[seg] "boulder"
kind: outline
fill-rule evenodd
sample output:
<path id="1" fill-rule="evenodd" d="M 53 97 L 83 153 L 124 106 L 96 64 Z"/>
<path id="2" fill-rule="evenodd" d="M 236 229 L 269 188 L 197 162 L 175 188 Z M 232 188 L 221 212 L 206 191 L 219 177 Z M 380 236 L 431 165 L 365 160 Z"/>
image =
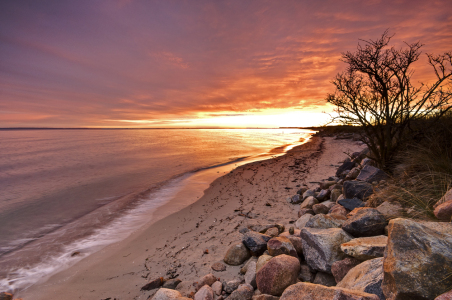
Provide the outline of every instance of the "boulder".
<path id="1" fill-rule="evenodd" d="M 222 293 L 223 286 L 221 282 L 219 281 L 217 281 L 213 283 L 211 287 L 214 293 L 218 296 L 220 296 Z"/>
<path id="2" fill-rule="evenodd" d="M 252 298 L 252 300 L 279 300 L 279 297 L 274 296 L 265 294 L 261 294 L 257 295 L 254 295 Z"/>
<path id="3" fill-rule="evenodd" d="M 150 290 L 161 287 L 162 286 L 164 281 L 163 278 L 164 277 L 160 277 L 152 280 L 142 287 L 141 286 L 141 290 Z"/>
<path id="4" fill-rule="evenodd" d="M 329 208 L 323 204 L 321 203 L 313 205 L 312 210 L 313 210 L 315 214 L 327 214 L 329 210 Z"/>
<path id="5" fill-rule="evenodd" d="M 349 271 L 350 270 L 362 262 L 354 258 L 346 257 L 348 258 L 342 259 L 344 260 L 334 262 L 332 265 L 331 270 L 337 284 L 338 283 L 346 276 L 346 275 Z"/>
<path id="6" fill-rule="evenodd" d="M 361 162 L 361 166 L 371 166 L 375 165 L 375 163 L 372 159 L 368 158 L 364 158 Z"/>
<path id="7" fill-rule="evenodd" d="M 293 256 L 298 258 L 297 252 L 290 240 L 286 237 L 276 237 L 271 239 L 270 239 L 267 244 L 267 248 L 270 255 L 272 256 L 276 256 L 284 254 Z"/>
<path id="8" fill-rule="evenodd" d="M 232 265 L 239 265 L 241 264 L 251 257 L 251 254 L 248 248 L 241 242 L 239 243 L 233 244 L 227 251 L 224 258 L 224 262 L 227 264 Z"/>
<path id="9" fill-rule="evenodd" d="M 435 203 L 433 207 L 435 208 L 443 203 L 447 202 L 451 200 L 452 200 L 452 189 L 449 189 L 440 200 L 436 203 Z"/>
<path id="10" fill-rule="evenodd" d="M 363 207 L 366 205 L 362 201 L 356 198 L 348 199 L 347 197 L 346 199 L 342 199 L 337 201 L 338 204 L 351 211 L 355 209 L 356 208 Z"/>
<path id="11" fill-rule="evenodd" d="M 304 195 L 302 194 L 308 190 L 308 188 L 307 187 L 304 187 L 300 188 L 297 192 L 297 194 L 302 195 Z"/>
<path id="12" fill-rule="evenodd" d="M 341 216 L 345 217 L 350 211 L 341 205 L 340 204 L 336 204 L 329 210 L 328 214 L 334 216 Z"/>
<path id="13" fill-rule="evenodd" d="M 214 293 L 212 289 L 209 285 L 203 285 L 194 296 L 193 300 L 214 300 Z"/>
<path id="14" fill-rule="evenodd" d="M 199 289 L 205 285 L 211 286 L 213 283 L 217 281 L 217 278 L 212 274 L 208 274 L 200 278 L 199 282 L 198 280 L 197 288 Z"/>
<path id="15" fill-rule="evenodd" d="M 270 260 L 274 257 L 265 254 L 260 256 L 259 257 L 256 264 L 256 273 Z"/>
<path id="16" fill-rule="evenodd" d="M 226 271 L 226 267 L 223 263 L 219 262 L 214 263 L 211 267 L 211 269 L 215 271 L 220 272 Z"/>
<path id="17" fill-rule="evenodd" d="M 357 238 L 350 241 L 341 245 L 341 250 L 346 254 L 362 261 L 368 260 L 384 256 L 384 253 L 388 240 L 387 236 L 381 235 L 379 236 L 367 237 Z"/>
<path id="18" fill-rule="evenodd" d="M 294 204 L 298 204 L 302 202 L 303 200 L 302 196 L 298 194 L 297 194 L 293 196 L 292 195 L 290 203 Z"/>
<path id="19" fill-rule="evenodd" d="M 330 197 L 333 202 L 337 202 L 337 198 L 338 199 L 341 194 L 342 196 L 342 188 L 340 189 L 333 189 L 331 192 L 331 193 Z"/>
<path id="20" fill-rule="evenodd" d="M 418 222 L 408 219 L 397 218 L 389 222 L 389 229 L 388 244 L 385 252 L 384 261 L 384 277 L 382 285 L 383 291 L 387 299 L 433 299 L 437 296 L 450 290 L 452 285 L 452 223 L 424 222 Z"/>
<path id="21" fill-rule="evenodd" d="M 244 265 L 240 270 L 241 275 L 242 274 L 246 274 L 249 264 L 254 261 L 255 262 L 257 262 L 257 258 L 255 257 L 251 257 Z"/>
<path id="22" fill-rule="evenodd" d="M 335 185 L 336 183 L 336 181 L 332 180 L 327 180 L 329 181 L 320 182 L 319 185 L 320 189 L 329 189 L 329 187 Z"/>
<path id="23" fill-rule="evenodd" d="M 315 214 L 313 210 L 311 209 L 305 208 L 303 208 L 298 211 L 298 216 L 299 218 L 306 214 L 310 214 L 313 215 Z"/>
<path id="24" fill-rule="evenodd" d="M 235 290 L 238 288 L 242 281 L 239 279 L 234 279 L 227 282 L 223 282 L 223 289 L 226 293 L 230 294 Z"/>
<path id="25" fill-rule="evenodd" d="M 324 189 L 319 192 L 319 193 L 316 197 L 316 199 L 320 201 L 321 202 L 326 200 L 330 198 L 329 197 L 331 193 L 332 192 L 328 189 Z"/>
<path id="26" fill-rule="evenodd" d="M 162 286 L 163 288 L 172 289 L 176 289 L 178 284 L 180 284 L 182 281 L 178 278 L 174 278 L 176 279 L 170 279 L 165 281 Z"/>
<path id="27" fill-rule="evenodd" d="M 386 220 L 383 215 L 374 208 L 369 208 L 366 207 L 362 208 L 358 208 L 351 212 L 354 214 L 342 225 L 342 229 L 355 237 L 362 237 L 382 235 L 384 234 L 384 229 L 386 225 Z"/>
<path id="28" fill-rule="evenodd" d="M 331 274 L 331 265 L 336 261 L 344 259 L 346 256 L 340 249 L 340 245 L 353 239 L 354 238 L 341 229 L 337 228 L 322 229 L 310 228 L 302 228 L 300 235 L 303 245 L 303 254 L 309 266 L 318 271 L 326 272 Z"/>
<path id="29" fill-rule="evenodd" d="M 313 216 L 314 215 L 308 214 L 304 214 L 306 215 L 302 215 L 294 224 L 296 228 L 301 230 L 306 224 Z"/>
<path id="30" fill-rule="evenodd" d="M 354 168 L 348 172 L 349 173 L 345 176 L 345 180 L 352 180 L 357 178 L 360 172 L 360 169 L 357 167 Z"/>
<path id="31" fill-rule="evenodd" d="M 312 196 L 316 195 L 315 194 L 314 190 L 309 189 L 307 190 L 303 193 L 303 198 L 302 196 L 303 200 L 304 200 L 309 197 Z"/>
<path id="32" fill-rule="evenodd" d="M 452 300 L 452 289 L 451 291 L 444 293 L 435 298 L 434 300 Z"/>
<path id="33" fill-rule="evenodd" d="M 282 233 L 280 236 L 283 236 L 289 239 L 295 249 L 297 253 L 298 257 L 302 257 L 303 253 L 302 248 L 302 242 L 300 236 L 299 238 L 300 230 L 296 229 L 298 230 L 295 230 L 293 235 L 291 235 L 287 232 Z"/>
<path id="34" fill-rule="evenodd" d="M 247 270 L 244 277 L 246 283 L 252 286 L 254 290 L 257 287 L 256 282 L 256 262 L 252 261 L 248 266 Z"/>
<path id="35" fill-rule="evenodd" d="M 354 290 L 352 290 L 336 287 L 328 287 L 321 285 L 317 284 L 307 283 L 302 282 L 289 286 L 284 292 L 281 296 L 279 300 L 314 300 L 318 299 L 325 300 L 379 300 L 378 296 Z"/>
<path id="36" fill-rule="evenodd" d="M 233 291 L 229 297 L 226 299 L 233 300 L 251 300 L 253 296 L 254 292 L 254 290 L 252 286 L 248 284 L 241 284 L 237 289 Z"/>
<path id="37" fill-rule="evenodd" d="M 321 203 L 321 204 L 326 206 L 328 209 L 328 210 L 331 209 L 335 204 L 336 206 L 336 203 L 330 200 L 328 200 Z"/>
<path id="38" fill-rule="evenodd" d="M 277 227 L 274 227 L 267 229 L 265 233 L 265 235 L 272 236 L 270 237 L 275 237 L 279 235 L 279 231 Z"/>
<path id="39" fill-rule="evenodd" d="M 451 221 L 452 213 L 452 200 L 447 201 L 439 205 L 434 209 L 434 213 L 437 218 L 442 221 Z"/>
<path id="40" fill-rule="evenodd" d="M 275 227 L 278 228 L 279 233 L 281 233 L 285 230 L 285 226 L 280 224 L 274 223 L 271 223 L 267 224 L 254 224 L 248 225 L 248 228 L 253 231 L 261 233 L 265 233 L 268 229 Z"/>
<path id="41" fill-rule="evenodd" d="M 303 282 L 308 282 L 312 283 L 314 281 L 315 277 L 315 271 L 310 268 L 307 264 L 301 264 L 300 269 L 299 276 L 298 274 L 298 279 Z"/>
<path id="42" fill-rule="evenodd" d="M 365 181 L 369 183 L 371 183 L 375 181 L 378 182 L 381 180 L 386 180 L 389 178 L 387 174 L 383 171 L 375 167 L 369 165 L 365 165 L 367 166 L 364 166 L 359 174 L 356 178 L 357 180 L 361 181 Z"/>
<path id="43" fill-rule="evenodd" d="M 318 203 L 319 203 L 317 199 L 313 196 L 309 196 L 302 202 L 300 206 L 300 210 L 304 208 L 312 209 L 312 206 Z"/>
<path id="44" fill-rule="evenodd" d="M 347 274 L 337 285 L 339 287 L 363 292 L 377 295 L 380 300 L 386 300 L 382 290 L 381 286 L 383 279 L 383 257 L 380 258 L 372 259 L 364 262 L 356 266 L 350 270 Z"/>
<path id="45" fill-rule="evenodd" d="M 397 202 L 393 202 L 385 201 L 377 207 L 376 208 L 385 218 L 388 222 L 391 219 L 398 217 L 401 217 L 404 212 L 404 210 L 401 204 Z"/>
<path id="46" fill-rule="evenodd" d="M 315 284 L 319 284 L 321 285 L 330 287 L 331 286 L 336 286 L 336 282 L 334 276 L 330 274 L 322 272 L 317 272 L 315 276 L 315 278 L 313 282 Z"/>
<path id="47" fill-rule="evenodd" d="M 341 177 L 341 174 L 345 171 L 347 171 L 353 169 L 355 167 L 355 163 L 350 161 L 346 161 L 337 169 L 336 174 L 336 176 Z"/>
<path id="48" fill-rule="evenodd" d="M 250 250 L 252 255 L 257 256 L 261 255 L 261 254 L 267 250 L 267 243 L 271 238 L 270 236 L 262 234 L 252 231 L 245 233 L 242 239 L 243 244 Z"/>
<path id="49" fill-rule="evenodd" d="M 170 300 L 178 298 L 183 297 L 180 292 L 177 291 L 172 289 L 160 288 L 154 295 L 152 299 L 155 300 Z M 212 299 L 210 300 L 213 300 L 213 296 Z"/>
<path id="50" fill-rule="evenodd" d="M 342 191 L 345 198 L 348 199 L 357 198 L 361 200 L 365 200 L 368 197 L 373 194 L 373 188 L 371 184 L 366 182 L 360 181 L 346 181 L 343 185 L 343 189 Z"/>
<path id="51" fill-rule="evenodd" d="M 289 286 L 296 283 L 297 281 L 298 274 L 300 270 L 300 263 L 298 259 L 288 255 L 283 254 L 273 258 L 258 271 L 256 278 L 257 286 L 260 291 L 265 294 L 269 294 L 275 296 L 281 295 L 284 290 Z"/>
<path id="52" fill-rule="evenodd" d="M 333 228 L 340 228 L 342 225 L 346 220 L 346 218 L 341 216 L 319 214 L 314 216 L 305 224 L 305 227 L 312 228 L 324 229 Z"/>

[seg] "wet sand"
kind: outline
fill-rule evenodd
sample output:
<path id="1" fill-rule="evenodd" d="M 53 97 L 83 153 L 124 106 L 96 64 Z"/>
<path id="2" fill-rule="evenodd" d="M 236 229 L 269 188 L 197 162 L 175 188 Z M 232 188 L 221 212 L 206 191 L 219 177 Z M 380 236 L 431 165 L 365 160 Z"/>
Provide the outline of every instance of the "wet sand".
<path id="1" fill-rule="evenodd" d="M 202 196 L 183 188 L 174 199 L 161 207 L 150 218 L 150 222 L 123 241 L 107 246 L 102 250 L 82 260 L 74 266 L 55 275 L 45 282 L 31 287 L 15 295 L 16 298 L 31 299 L 139 299 L 148 299 L 156 291 L 140 291 L 141 287 L 154 278 L 176 276 L 182 280 L 197 281 L 199 277 L 209 273 L 226 280 L 236 277 L 241 266 L 227 266 L 227 271 L 217 272 L 212 270 L 211 265 L 221 260 L 230 245 L 241 240 L 241 235 L 237 230 L 250 224 L 277 222 L 289 227 L 291 222 L 297 219 L 298 205 L 289 204 L 285 199 L 295 194 L 299 185 L 305 184 L 311 187 L 317 186 L 316 182 L 335 174 L 335 166 L 347 157 L 344 152 L 350 153 L 361 150 L 363 146 L 351 140 L 335 140 L 331 138 L 313 137 L 308 143 L 294 148 L 284 155 L 276 158 L 250 163 L 239 167 L 212 182 Z"/>

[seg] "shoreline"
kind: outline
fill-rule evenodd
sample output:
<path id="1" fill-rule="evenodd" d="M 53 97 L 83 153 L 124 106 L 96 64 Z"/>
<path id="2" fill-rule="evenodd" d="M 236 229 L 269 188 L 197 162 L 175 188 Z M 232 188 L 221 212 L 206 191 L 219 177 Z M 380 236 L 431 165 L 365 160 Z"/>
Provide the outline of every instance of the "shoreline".
<path id="1" fill-rule="evenodd" d="M 177 275 L 184 280 L 192 280 L 211 272 L 210 265 L 222 260 L 225 250 L 238 237 L 234 237 L 236 230 L 231 230 L 246 223 L 257 222 L 261 219 L 272 219 L 287 225 L 288 216 L 295 220 L 293 205 L 289 205 L 284 199 L 296 192 L 296 186 L 305 183 L 309 186 L 313 184 L 302 180 L 308 178 L 312 180 L 319 179 L 335 167 L 331 164 L 345 158 L 344 152 L 337 153 L 339 149 L 353 151 L 360 147 L 356 142 L 334 140 L 330 138 L 313 137 L 308 143 L 294 147 L 282 156 L 245 164 L 236 168 L 229 173 L 214 180 L 201 198 L 181 210 L 176 201 L 171 201 L 156 209 L 152 216 L 154 220 L 137 230 L 124 240 L 110 245 L 86 258 L 69 268 L 53 276 L 46 282 L 17 293 L 15 296 L 26 299 L 55 298 L 76 299 L 80 296 L 88 298 L 100 297 L 125 298 L 146 299 L 152 291 L 140 291 L 140 287 L 150 279 L 160 276 L 165 277 Z M 238 267 L 228 266 L 228 270 L 217 274 L 223 278 L 231 278 L 238 273 Z M 295 159 L 299 160 L 302 170 L 289 167 Z M 188 197 L 179 193 L 174 198 L 180 200 Z M 253 218 L 243 217 L 244 213 L 249 216 L 254 213 Z M 281 209 L 275 213 L 274 206 Z M 239 197 L 238 201 L 228 201 Z M 265 206 L 269 201 L 272 207 Z M 273 218 L 267 215 L 272 212 Z"/>

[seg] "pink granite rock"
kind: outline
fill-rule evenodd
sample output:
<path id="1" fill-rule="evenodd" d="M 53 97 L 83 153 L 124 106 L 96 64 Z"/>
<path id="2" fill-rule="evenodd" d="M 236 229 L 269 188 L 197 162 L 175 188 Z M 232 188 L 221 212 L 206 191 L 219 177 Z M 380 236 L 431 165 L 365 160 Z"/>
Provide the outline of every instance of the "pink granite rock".
<path id="1" fill-rule="evenodd" d="M 281 295 L 284 290 L 290 285 L 295 284 L 297 281 L 298 274 L 300 270 L 300 263 L 298 259 L 292 256 L 283 254 L 273 258 L 261 268 L 258 272 L 256 276 L 257 287 L 262 293 L 277 296 Z"/>

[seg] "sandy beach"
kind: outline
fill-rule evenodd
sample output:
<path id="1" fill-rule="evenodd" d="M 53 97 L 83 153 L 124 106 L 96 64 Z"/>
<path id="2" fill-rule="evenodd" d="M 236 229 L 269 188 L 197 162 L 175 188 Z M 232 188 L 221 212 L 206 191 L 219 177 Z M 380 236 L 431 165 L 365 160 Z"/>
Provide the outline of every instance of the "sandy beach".
<path id="1" fill-rule="evenodd" d="M 180 203 L 190 203 L 197 199 L 197 195 L 182 192 L 155 212 L 148 224 L 123 241 L 111 245 L 79 262 L 70 268 L 55 275 L 45 282 L 13 295 L 17 298 L 33 299 L 149 299 L 155 291 L 141 291 L 141 287 L 151 280 L 160 277 L 177 277 L 184 281 L 196 281 L 200 277 L 209 273 L 226 280 L 236 278 L 241 266 L 227 266 L 226 271 L 216 272 L 211 269 L 212 264 L 222 261 L 226 251 L 231 244 L 241 240 L 239 229 L 251 224 L 278 223 L 285 225 L 287 230 L 291 222 L 297 219 L 298 206 L 287 203 L 286 198 L 295 194 L 299 186 L 305 184 L 309 187 L 315 187 L 317 182 L 335 174 L 337 163 L 347 158 L 346 154 L 361 150 L 364 146 L 357 142 L 349 140 L 338 140 L 328 137 L 312 137 L 308 143 L 295 147 L 286 154 L 276 158 L 250 163 L 239 167 L 212 182 L 209 187 L 197 201 L 180 210 Z"/>

